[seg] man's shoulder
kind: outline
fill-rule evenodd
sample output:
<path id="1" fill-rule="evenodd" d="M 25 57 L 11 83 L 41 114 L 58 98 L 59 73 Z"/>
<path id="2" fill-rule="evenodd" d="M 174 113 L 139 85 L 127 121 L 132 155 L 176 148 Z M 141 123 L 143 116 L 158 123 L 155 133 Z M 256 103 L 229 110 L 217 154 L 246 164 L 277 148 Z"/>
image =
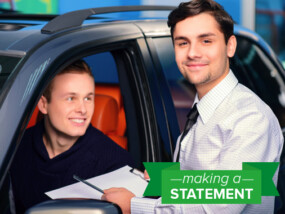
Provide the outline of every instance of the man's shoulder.
<path id="1" fill-rule="evenodd" d="M 90 125 L 87 130 L 86 132 L 86 136 L 84 136 L 88 138 L 88 146 L 85 147 L 85 151 L 90 154 L 91 152 L 93 157 L 97 160 L 98 156 L 94 157 L 94 153 L 98 154 L 100 157 L 104 159 L 112 157 L 112 161 L 113 161 L 117 160 L 119 164 L 120 162 L 126 164 L 132 165 L 132 159 L 130 153 L 126 150 L 124 149 L 102 132 L 96 128 L 91 125 Z"/>
<path id="2" fill-rule="evenodd" d="M 225 100 L 222 107 L 224 110 L 223 114 L 226 121 L 230 120 L 246 121 L 252 121 L 250 122 L 258 121 L 262 121 L 262 123 L 272 124 L 276 127 L 280 125 L 275 115 L 271 109 L 261 98 L 248 88 L 242 84 L 238 84 L 236 88 L 232 92 Z M 246 119 L 247 120 L 242 120 L 242 118 Z"/>
<path id="3" fill-rule="evenodd" d="M 101 131 L 90 124 L 86 131 L 85 135 L 90 139 L 91 139 L 99 141 L 105 140 L 106 141 L 111 141 L 111 139 Z"/>
<path id="4" fill-rule="evenodd" d="M 25 130 L 25 131 L 22 138 L 20 146 L 22 144 L 24 144 L 31 143 L 36 135 L 42 135 L 42 130 L 41 132 L 42 127 L 40 126 L 43 126 L 39 123 L 37 123 L 37 124 Z"/>
<path id="5" fill-rule="evenodd" d="M 98 129 L 94 127 L 90 124 L 86 132 L 86 136 L 85 137 L 89 138 L 87 139 L 92 139 L 91 142 L 93 145 L 98 144 L 97 146 L 99 146 L 96 148 L 102 147 L 102 149 L 108 148 L 108 149 L 112 148 L 123 149 L 109 137 L 101 131 Z"/>
<path id="6" fill-rule="evenodd" d="M 245 86 L 241 84 L 238 84 L 236 88 L 233 91 L 230 97 L 231 102 L 235 105 L 236 105 L 238 109 L 242 110 L 243 109 L 248 111 L 250 110 L 260 112 L 272 112 L 271 108 L 256 94 L 251 90 Z"/>
<path id="7" fill-rule="evenodd" d="M 15 169 L 17 170 L 22 167 L 27 165 L 27 163 L 31 163 L 32 160 L 33 162 L 34 152 L 34 143 L 36 135 L 38 135 L 41 133 L 39 124 L 36 124 L 36 125 L 29 128 L 24 131 L 21 141 L 17 149 L 13 162 L 11 169 Z"/>

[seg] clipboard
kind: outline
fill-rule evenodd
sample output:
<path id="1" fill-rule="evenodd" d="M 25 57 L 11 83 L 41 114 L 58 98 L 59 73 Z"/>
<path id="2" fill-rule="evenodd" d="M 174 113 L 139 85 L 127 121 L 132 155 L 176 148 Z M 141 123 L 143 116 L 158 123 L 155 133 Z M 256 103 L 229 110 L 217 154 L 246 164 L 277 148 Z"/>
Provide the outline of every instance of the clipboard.
<path id="1" fill-rule="evenodd" d="M 144 177 L 144 173 L 139 170 L 135 168 L 131 168 L 133 169 L 130 169 L 130 172 L 137 176 L 138 176 L 147 182 L 149 182 L 149 179 L 145 179 Z"/>
<path id="2" fill-rule="evenodd" d="M 144 179 L 142 172 L 129 166 L 125 166 L 123 167 L 108 173 L 98 176 L 84 180 L 92 185 L 97 187 L 102 190 L 107 189 L 114 187 L 122 187 L 127 189 L 139 197 L 143 197 L 143 194 L 148 184 L 148 181 Z M 62 187 L 45 193 L 48 196 L 52 199 L 67 198 L 82 198 L 101 199 L 103 193 L 89 186 L 82 182 L 77 182 L 77 183 Z"/>

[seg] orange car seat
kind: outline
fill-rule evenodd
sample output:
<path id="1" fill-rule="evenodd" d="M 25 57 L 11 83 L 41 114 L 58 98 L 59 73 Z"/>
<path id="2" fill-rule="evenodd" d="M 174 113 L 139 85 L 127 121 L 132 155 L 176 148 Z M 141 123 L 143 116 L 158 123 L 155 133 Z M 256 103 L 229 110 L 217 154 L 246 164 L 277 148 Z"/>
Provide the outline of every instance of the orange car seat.
<path id="1" fill-rule="evenodd" d="M 112 97 L 117 101 L 119 109 L 119 113 L 117 129 L 115 133 L 119 136 L 124 136 L 126 131 L 126 118 L 125 113 L 122 96 L 120 91 L 120 87 L 118 85 L 114 84 L 104 84 L 96 83 L 95 90 L 95 94 L 102 94 L 107 95 Z"/>
<path id="2" fill-rule="evenodd" d="M 105 95 L 96 94 L 95 97 L 95 108 L 93 116 L 91 122 L 93 126 L 100 130 L 114 141 L 123 148 L 127 150 L 127 138 L 124 136 L 119 136 L 117 133 L 118 122 L 119 116 L 119 109 L 118 105 L 116 101 L 113 97 Z"/>
<path id="3" fill-rule="evenodd" d="M 33 126 L 39 121 L 38 119 L 39 115 L 38 117 L 39 113 L 39 110 L 37 105 L 32 115 L 26 128 L 29 128 Z"/>

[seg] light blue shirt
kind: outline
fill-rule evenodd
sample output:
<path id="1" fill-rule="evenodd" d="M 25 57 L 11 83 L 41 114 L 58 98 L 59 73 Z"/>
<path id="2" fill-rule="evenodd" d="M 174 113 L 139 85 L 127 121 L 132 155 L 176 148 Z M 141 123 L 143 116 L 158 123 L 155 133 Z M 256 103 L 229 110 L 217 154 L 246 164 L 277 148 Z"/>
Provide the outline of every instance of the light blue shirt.
<path id="1" fill-rule="evenodd" d="M 283 144 L 283 135 L 278 120 L 269 107 L 257 96 L 252 91 L 240 84 L 231 70 L 228 75 L 216 86 L 203 97 L 199 100 L 197 94 L 194 102 L 197 106 L 199 116 L 195 125 L 190 130 L 181 142 L 181 146 L 179 162 L 182 170 L 242 170 L 242 162 L 279 162 Z M 136 197 L 131 200 L 131 209 L 132 213 L 223 213 L 273 213 L 274 207 L 274 197 L 262 197 L 262 204 L 206 204 L 168 205 L 162 204 L 160 199 L 156 200 Z M 174 161 L 176 158 L 181 135 L 177 140 L 177 144 L 174 156 Z M 276 186 L 278 172 L 276 172 L 273 179 Z"/>

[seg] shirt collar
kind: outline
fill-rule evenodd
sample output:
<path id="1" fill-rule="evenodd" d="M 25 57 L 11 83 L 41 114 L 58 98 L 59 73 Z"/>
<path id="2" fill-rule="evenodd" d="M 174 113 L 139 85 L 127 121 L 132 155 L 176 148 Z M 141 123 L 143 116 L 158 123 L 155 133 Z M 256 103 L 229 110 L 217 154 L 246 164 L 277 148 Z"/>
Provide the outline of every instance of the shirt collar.
<path id="1" fill-rule="evenodd" d="M 200 101 L 197 94 L 196 94 L 194 102 L 194 104 L 197 103 L 197 108 L 202 120 L 204 124 L 207 123 L 219 105 L 224 99 L 235 87 L 238 83 L 237 79 L 231 70 L 230 70 L 228 75 L 217 85 L 212 89 L 204 96 L 203 96 L 201 100 Z"/>

